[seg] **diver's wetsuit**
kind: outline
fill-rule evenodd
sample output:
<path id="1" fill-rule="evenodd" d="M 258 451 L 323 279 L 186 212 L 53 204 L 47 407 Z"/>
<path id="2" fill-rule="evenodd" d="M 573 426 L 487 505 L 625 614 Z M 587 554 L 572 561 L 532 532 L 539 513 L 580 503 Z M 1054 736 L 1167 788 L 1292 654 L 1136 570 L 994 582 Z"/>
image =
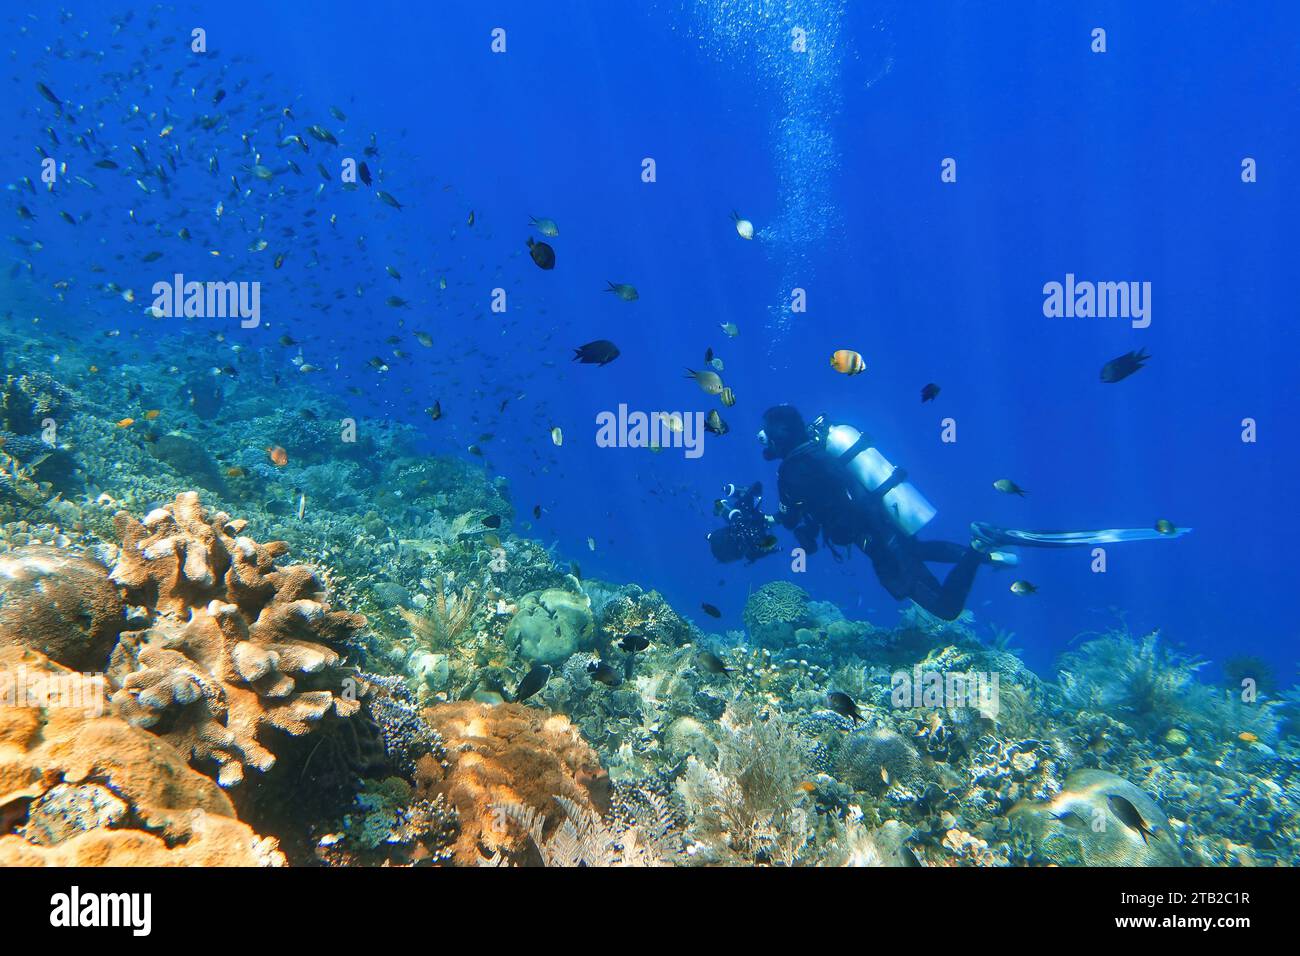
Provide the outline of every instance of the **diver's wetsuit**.
<path id="1" fill-rule="evenodd" d="M 951 621 L 961 613 L 978 569 L 987 556 L 973 548 L 942 541 L 920 541 L 898 529 L 889 516 L 882 497 L 904 478 L 898 472 L 874 492 L 863 487 L 848 471 L 844 464 L 815 442 L 806 441 L 785 454 L 777 475 L 781 508 L 777 520 L 794 532 L 801 545 L 810 553 L 816 549 L 819 536 L 833 548 L 857 545 L 867 554 L 882 585 L 897 600 L 910 599 L 935 616 Z M 924 562 L 955 564 L 942 584 Z"/>

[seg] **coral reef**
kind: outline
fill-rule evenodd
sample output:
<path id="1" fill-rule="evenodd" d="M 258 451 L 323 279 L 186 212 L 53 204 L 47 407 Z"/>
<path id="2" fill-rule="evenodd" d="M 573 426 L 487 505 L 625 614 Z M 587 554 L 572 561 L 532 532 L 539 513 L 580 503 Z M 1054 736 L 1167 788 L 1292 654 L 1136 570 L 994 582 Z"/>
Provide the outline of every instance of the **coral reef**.
<path id="1" fill-rule="evenodd" d="M 487 705 L 469 702 L 442 704 L 425 710 L 425 716 L 444 741 L 449 766 L 442 768 L 426 758 L 417 773 L 417 792 L 422 796 L 444 796 L 459 814 L 461 830 L 453 851 L 458 864 L 475 865 L 483 853 L 517 862 L 539 862 L 538 849 L 562 822 L 554 813 L 556 797 L 564 797 L 582 811 L 602 814 L 609 807 L 609 782 L 597 755 L 581 738 L 565 716 L 516 704 Z M 541 841 L 532 841 L 526 832 L 498 826 L 496 806 L 526 806 L 547 816 Z"/>
<path id="2" fill-rule="evenodd" d="M 26 648 L 0 648 L 0 724 L 0 811 L 26 801 L 27 812 L 13 832 L 0 835 L 0 865 L 172 865 L 247 866 L 283 863 L 274 840 L 260 837 L 237 819 L 229 799 L 213 781 L 188 767 L 183 757 L 150 734 L 103 712 L 103 679 L 77 674 Z"/>
<path id="3" fill-rule="evenodd" d="M 328 712 L 346 718 L 357 711 L 357 700 L 344 695 L 335 668 L 341 657 L 335 649 L 366 624 L 361 615 L 329 609 L 323 585 L 312 568 L 299 565 L 276 568 L 273 561 L 288 550 L 280 541 L 262 545 L 237 533 L 244 526 L 222 512 L 208 514 L 194 493 L 183 493 L 171 504 L 137 521 L 123 512 L 117 517 L 123 544 L 111 578 L 124 588 L 128 600 L 157 609 L 149 628 L 124 633 L 114 653 L 109 675 L 116 689 L 112 703 L 131 724 L 158 728 L 160 735 L 200 765 L 215 765 L 217 781 L 227 787 L 243 781 L 246 767 L 266 771 L 276 758 L 263 742 L 272 727 L 296 737 L 310 732 Z"/>
<path id="4" fill-rule="evenodd" d="M 526 594 L 520 601 L 519 607 L 506 632 L 506 641 L 524 658 L 535 663 L 559 664 L 581 648 L 589 645 L 594 635 L 594 621 L 590 606 L 590 599 L 584 594 L 577 594 L 556 588 Z"/>

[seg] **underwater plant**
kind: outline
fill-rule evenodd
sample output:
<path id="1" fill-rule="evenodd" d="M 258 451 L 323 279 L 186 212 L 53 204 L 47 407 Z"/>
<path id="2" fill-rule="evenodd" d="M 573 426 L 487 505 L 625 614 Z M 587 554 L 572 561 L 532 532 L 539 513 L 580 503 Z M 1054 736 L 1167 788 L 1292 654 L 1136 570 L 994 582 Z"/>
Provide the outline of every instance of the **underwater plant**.
<path id="1" fill-rule="evenodd" d="M 654 815 L 648 825 L 611 826 L 596 812 L 560 795 L 553 797 L 563 812 L 563 820 L 546 839 L 543 835 L 547 817 L 531 806 L 517 803 L 496 804 L 492 807 L 498 828 L 513 824 L 523 829 L 546 867 L 646 867 L 671 865 L 671 859 L 678 851 L 674 834 L 674 820 L 667 802 L 653 792 L 640 791 Z M 498 850 L 490 857 L 480 856 L 480 866 L 505 866 L 508 858 Z"/>
<path id="2" fill-rule="evenodd" d="M 722 732 L 717 741 L 718 759 L 708 766 L 692 755 L 677 786 L 688 810 L 690 836 L 696 841 L 700 862 L 793 865 L 800 861 L 811 838 L 811 823 L 800 799 L 805 795 L 797 785 L 806 776 L 800 744 L 787 718 L 773 710 L 761 716 L 750 700 L 737 699 L 729 705 L 720 722 Z"/>
<path id="3" fill-rule="evenodd" d="M 453 646 L 470 621 L 477 606 L 479 594 L 477 589 L 472 583 L 458 591 L 448 589 L 446 575 L 439 573 L 434 581 L 435 598 L 433 607 L 421 613 L 398 607 L 397 611 L 410 628 L 413 636 L 424 645 L 433 650 L 444 650 Z"/>

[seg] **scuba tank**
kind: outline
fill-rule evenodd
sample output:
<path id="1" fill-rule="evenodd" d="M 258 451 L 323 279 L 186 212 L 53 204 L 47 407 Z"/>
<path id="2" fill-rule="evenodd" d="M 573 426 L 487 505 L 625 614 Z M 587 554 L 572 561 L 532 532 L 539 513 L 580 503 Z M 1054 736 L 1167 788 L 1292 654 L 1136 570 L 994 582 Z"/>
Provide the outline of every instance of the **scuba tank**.
<path id="1" fill-rule="evenodd" d="M 890 478 L 895 468 L 874 445 L 871 438 L 850 425 L 826 425 L 824 416 L 819 416 L 809 428 L 815 440 L 819 441 L 828 452 L 842 462 L 853 477 L 868 491 L 874 492 Z M 936 510 L 910 482 L 903 481 L 884 494 L 883 501 L 893 523 L 905 534 L 912 536 L 934 518 Z"/>

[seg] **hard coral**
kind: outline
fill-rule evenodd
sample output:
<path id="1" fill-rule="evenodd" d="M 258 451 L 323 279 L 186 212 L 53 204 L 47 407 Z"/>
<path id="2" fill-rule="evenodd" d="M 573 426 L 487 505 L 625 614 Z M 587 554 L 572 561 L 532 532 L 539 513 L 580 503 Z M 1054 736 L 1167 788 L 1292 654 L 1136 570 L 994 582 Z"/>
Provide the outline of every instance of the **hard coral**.
<path id="1" fill-rule="evenodd" d="M 743 615 L 744 622 L 753 641 L 761 646 L 780 647 L 792 643 L 796 630 L 814 623 L 808 603 L 810 597 L 804 590 L 789 582 L 775 581 L 761 586 L 748 597 Z"/>
<path id="2" fill-rule="evenodd" d="M 583 809 L 603 813 L 608 809 L 609 781 L 595 754 L 565 716 L 516 704 L 491 706 L 470 702 L 456 702 L 425 709 L 425 717 L 444 739 L 448 763 L 444 769 L 426 757 L 416 781 L 423 794 L 443 794 L 458 812 L 462 828 L 453 850 L 457 864 L 475 865 L 483 855 L 520 859 L 536 852 L 520 828 L 499 826 L 495 806 L 524 805 L 548 816 L 548 831 L 562 823 L 555 811 L 555 796 L 565 797 Z"/>
<path id="3" fill-rule="evenodd" d="M 60 548 L 31 545 L 0 555 L 0 645 L 22 645 L 39 651 L 60 663 L 80 670 L 100 670 L 124 625 L 123 604 L 104 566 L 94 560 Z"/>
<path id="4" fill-rule="evenodd" d="M 74 673 L 25 648 L 0 648 L 0 818 L 19 823 L 0 835 L 0 865 L 259 865 L 283 863 L 274 840 L 261 838 L 236 818 L 230 800 L 210 779 L 188 767 L 182 756 L 147 732 L 111 715 L 101 715 L 103 680 Z"/>
<path id="5" fill-rule="evenodd" d="M 310 732 L 329 712 L 348 718 L 359 708 L 356 694 L 343 695 L 336 668 L 342 658 L 334 648 L 367 624 L 364 616 L 330 609 L 317 574 L 308 566 L 275 567 L 274 560 L 288 551 L 283 541 L 261 544 L 238 534 L 244 526 L 223 513 L 207 514 L 194 493 L 182 493 L 171 506 L 154 511 L 140 523 L 122 512 L 115 519 L 124 542 L 112 578 L 124 588 L 128 599 L 157 611 L 150 628 L 124 634 L 113 654 L 109 675 L 116 689 L 111 701 L 125 719 L 138 726 L 157 728 L 157 733 L 200 764 L 214 762 L 221 786 L 238 785 L 248 765 L 265 772 L 276 758 L 263 744 L 271 727 L 297 737 Z"/>

